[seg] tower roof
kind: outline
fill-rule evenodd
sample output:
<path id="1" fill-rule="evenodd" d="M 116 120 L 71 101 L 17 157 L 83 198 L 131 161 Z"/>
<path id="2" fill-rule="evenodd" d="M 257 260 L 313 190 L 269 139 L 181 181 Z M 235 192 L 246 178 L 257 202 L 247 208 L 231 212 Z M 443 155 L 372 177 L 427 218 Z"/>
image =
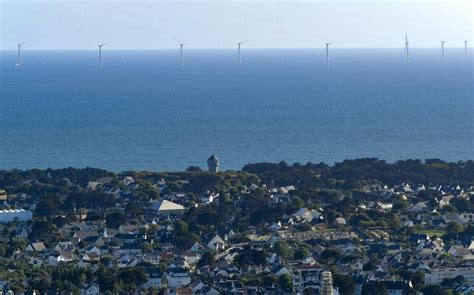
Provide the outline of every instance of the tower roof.
<path id="1" fill-rule="evenodd" d="M 209 161 L 219 161 L 219 159 L 214 155 L 216 154 L 212 154 L 208 160 Z"/>

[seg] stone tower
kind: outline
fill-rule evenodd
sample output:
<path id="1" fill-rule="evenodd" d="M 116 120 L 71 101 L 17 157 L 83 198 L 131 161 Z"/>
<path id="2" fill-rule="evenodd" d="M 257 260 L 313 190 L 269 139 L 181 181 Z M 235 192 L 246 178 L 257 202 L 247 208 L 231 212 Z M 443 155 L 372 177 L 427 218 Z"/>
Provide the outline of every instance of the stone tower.
<path id="1" fill-rule="evenodd" d="M 213 153 L 207 161 L 208 167 L 208 171 L 214 173 L 218 173 L 219 171 L 219 160 Z"/>

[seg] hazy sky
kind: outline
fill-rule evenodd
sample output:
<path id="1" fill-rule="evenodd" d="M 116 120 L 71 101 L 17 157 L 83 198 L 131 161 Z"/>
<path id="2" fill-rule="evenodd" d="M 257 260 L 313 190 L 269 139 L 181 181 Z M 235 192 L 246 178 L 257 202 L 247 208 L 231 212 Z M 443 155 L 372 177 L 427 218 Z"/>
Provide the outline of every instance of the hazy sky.
<path id="1" fill-rule="evenodd" d="M 17 43 L 28 39 L 25 49 L 95 49 L 98 42 L 112 41 L 107 48 L 128 49 L 177 48 L 173 36 L 188 44 L 188 48 L 234 48 L 238 40 L 247 40 L 246 48 L 308 48 L 321 47 L 323 41 L 334 41 L 336 47 L 401 47 L 407 30 L 412 47 L 439 47 L 439 38 L 448 40 L 447 46 L 462 47 L 464 39 L 473 39 L 474 0 L 424 1 L 407 0 L 403 1 L 295 1 L 223 1 L 134 1 L 130 0 L 116 1 L 108 0 L 80 1 L 0 0 L 0 49 L 14 49 Z"/>

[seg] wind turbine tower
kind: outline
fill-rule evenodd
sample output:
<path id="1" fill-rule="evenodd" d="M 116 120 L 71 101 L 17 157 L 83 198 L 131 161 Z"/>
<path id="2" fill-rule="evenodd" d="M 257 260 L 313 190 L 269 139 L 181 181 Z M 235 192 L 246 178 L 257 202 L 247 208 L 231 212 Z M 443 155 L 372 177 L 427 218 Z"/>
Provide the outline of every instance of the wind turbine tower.
<path id="1" fill-rule="evenodd" d="M 184 64 L 184 45 L 187 45 L 184 43 L 179 43 L 179 47 L 180 61 L 180 65 L 183 66 Z"/>
<path id="2" fill-rule="evenodd" d="M 326 48 L 326 59 L 327 65 L 329 68 L 329 45 L 333 44 L 333 42 L 328 42 L 330 43 L 324 43 Z"/>
<path id="3" fill-rule="evenodd" d="M 464 46 L 465 56 L 465 60 L 468 60 L 468 44 L 469 40 L 464 40 Z"/>
<path id="4" fill-rule="evenodd" d="M 406 62 L 408 63 L 410 62 L 409 53 L 409 44 L 407 34 L 406 32 L 405 37 L 405 52 Z"/>
<path id="5" fill-rule="evenodd" d="M 441 60 L 444 61 L 445 59 L 445 43 L 448 42 L 444 40 L 440 40 L 441 44 Z"/>
<path id="6" fill-rule="evenodd" d="M 103 65 L 103 58 L 102 51 L 102 47 L 107 44 L 111 42 L 110 41 L 108 42 L 107 42 L 100 44 L 97 45 L 99 49 L 99 65 L 101 69 Z"/>
<path id="7" fill-rule="evenodd" d="M 21 55 L 21 46 L 26 43 L 26 42 L 26 41 L 19 44 L 17 44 L 18 51 L 17 58 L 17 63 L 14 65 L 19 66 L 23 65 L 22 64 Z"/>
<path id="8" fill-rule="evenodd" d="M 247 41 L 240 41 L 242 42 L 237 42 L 238 48 L 238 53 L 239 63 L 240 65 L 242 61 L 241 58 L 241 45 L 245 43 Z"/>

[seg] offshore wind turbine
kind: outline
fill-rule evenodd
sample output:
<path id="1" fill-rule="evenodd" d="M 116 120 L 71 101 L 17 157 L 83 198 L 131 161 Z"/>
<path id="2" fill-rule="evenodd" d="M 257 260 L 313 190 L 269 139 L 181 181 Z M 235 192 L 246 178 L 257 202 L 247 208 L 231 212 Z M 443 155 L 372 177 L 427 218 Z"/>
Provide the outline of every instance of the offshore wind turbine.
<path id="1" fill-rule="evenodd" d="M 103 62 L 102 47 L 105 45 L 111 42 L 110 41 L 100 44 L 97 45 L 99 49 L 99 65 L 101 69 L 102 67 Z"/>
<path id="2" fill-rule="evenodd" d="M 328 42 L 330 43 L 324 43 L 326 48 L 326 59 L 327 65 L 329 68 L 329 45 L 333 44 L 333 42 Z"/>
<path id="3" fill-rule="evenodd" d="M 444 40 L 440 40 L 441 44 L 441 60 L 444 61 L 445 59 L 445 43 L 448 41 Z"/>
<path id="4" fill-rule="evenodd" d="M 241 42 L 237 42 L 238 48 L 238 55 L 239 63 L 240 65 L 242 61 L 241 58 L 241 45 L 245 43 L 247 41 L 239 41 Z"/>
<path id="5" fill-rule="evenodd" d="M 173 40 L 174 38 L 177 43 L 178 43 L 179 47 L 178 53 L 180 57 L 180 65 L 183 66 L 184 64 L 184 45 L 186 45 L 186 43 L 183 43 L 177 39 L 177 38 L 173 36 Z"/>
<path id="6" fill-rule="evenodd" d="M 186 43 L 179 43 L 179 50 L 178 52 L 180 56 L 180 65 L 183 66 L 184 66 L 184 45 L 186 45 Z"/>
<path id="7" fill-rule="evenodd" d="M 405 52 L 406 62 L 408 63 L 410 62 L 409 55 L 409 43 L 407 35 L 407 32 L 405 35 Z"/>
<path id="8" fill-rule="evenodd" d="M 19 44 L 17 44 L 18 51 L 17 58 L 17 64 L 16 62 L 15 66 L 20 66 L 22 65 L 21 54 L 21 46 L 27 42 L 28 41 L 25 41 Z"/>
<path id="9" fill-rule="evenodd" d="M 468 60 L 468 42 L 471 40 L 464 40 L 464 46 L 465 56 L 465 60 Z"/>

